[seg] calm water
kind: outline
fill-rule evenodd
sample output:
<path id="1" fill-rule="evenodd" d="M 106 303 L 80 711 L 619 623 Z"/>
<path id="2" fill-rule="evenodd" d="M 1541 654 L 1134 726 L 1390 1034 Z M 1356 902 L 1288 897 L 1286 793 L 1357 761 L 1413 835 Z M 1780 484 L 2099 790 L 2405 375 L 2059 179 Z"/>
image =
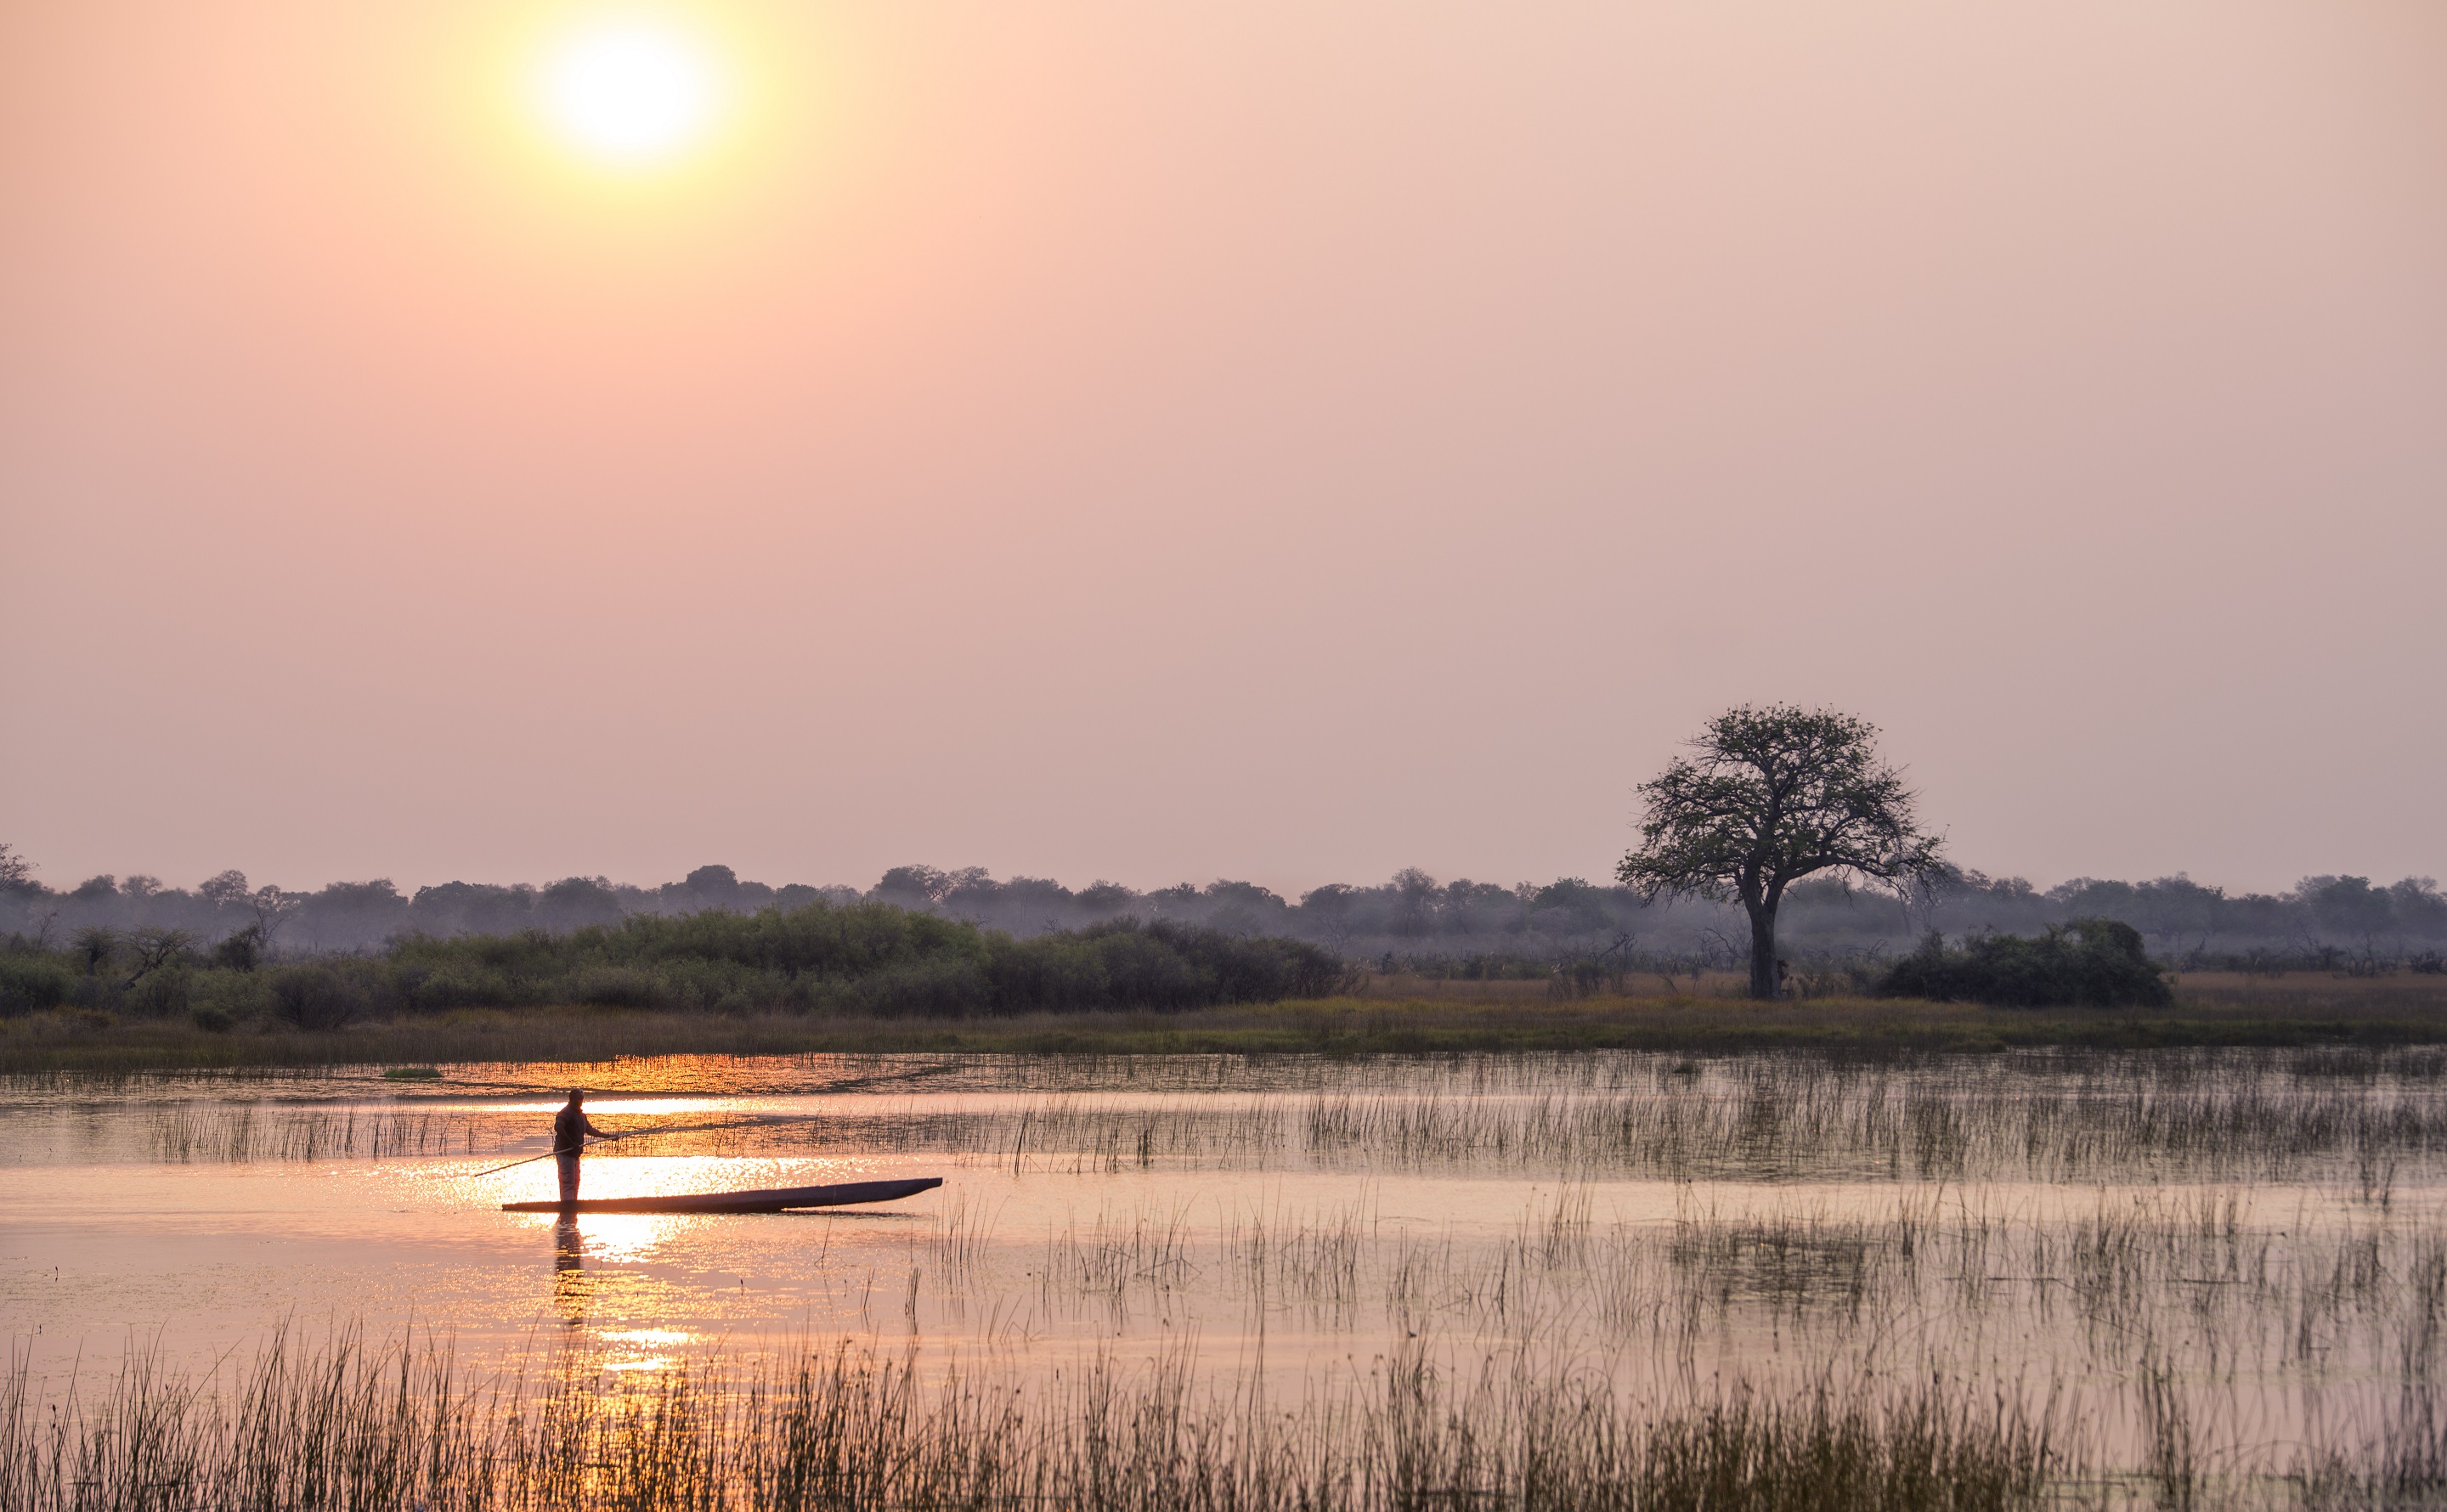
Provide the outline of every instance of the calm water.
<path id="1" fill-rule="evenodd" d="M 2176 1393 L 2206 1443 L 2275 1470 L 2305 1445 L 2361 1444 L 2438 1367 L 2447 1326 L 2447 1110 L 2435 1056 L 2385 1055 L 2026 1056 L 1893 1067 L 1619 1055 L 1393 1060 L 658 1059 L 586 1070 L 598 1124 L 631 1130 L 765 1118 L 762 1125 L 636 1140 L 587 1160 L 587 1196 L 692 1192 L 937 1174 L 942 1189 L 878 1207 L 753 1217 L 507 1215 L 499 1203 L 552 1195 L 550 1162 L 473 1174 L 544 1149 L 566 1068 L 453 1066 L 440 1083 L 389 1082 L 369 1069 L 295 1076 L 21 1081 L 0 1090 L 0 1311 L 18 1353 L 51 1388 L 140 1348 L 190 1370 L 241 1357 L 276 1329 L 434 1330 L 473 1364 L 579 1351 L 607 1372 L 652 1371 L 712 1349 L 735 1354 L 844 1337 L 939 1365 L 1032 1374 L 1167 1359 L 1216 1384 L 1300 1396 L 1365 1381 L 1406 1348 L 1452 1374 L 1584 1372 L 1653 1394 L 1830 1382 L 1849 1390 L 1943 1377 L 2044 1403 L 2118 1453 L 2139 1453 L 2145 1384 Z"/>

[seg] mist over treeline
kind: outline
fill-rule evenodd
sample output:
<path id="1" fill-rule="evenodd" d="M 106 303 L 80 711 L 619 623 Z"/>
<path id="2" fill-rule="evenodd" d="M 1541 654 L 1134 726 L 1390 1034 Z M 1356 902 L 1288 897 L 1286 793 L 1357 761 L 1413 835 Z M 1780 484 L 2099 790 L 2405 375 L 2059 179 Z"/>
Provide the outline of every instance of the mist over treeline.
<path id="1" fill-rule="evenodd" d="M 1290 898 L 1251 882 L 1224 880 L 1143 891 L 1103 880 L 1076 890 L 1053 879 L 913 865 L 893 868 L 868 888 L 742 880 L 729 866 L 708 865 L 652 888 L 579 876 L 544 884 L 446 883 L 405 893 L 384 878 L 297 892 L 256 882 L 231 869 L 185 889 L 147 876 L 98 876 L 63 889 L 44 884 L 25 859 L 0 845 L 0 933 L 60 945 L 83 930 L 182 930 L 206 945 L 247 930 L 274 955 L 365 951 L 403 937 L 559 934 L 632 918 L 877 901 L 1027 937 L 1122 919 L 1188 923 L 1241 936 L 1279 936 L 1325 946 L 1349 960 L 1436 971 L 1557 963 L 1599 956 L 1702 965 L 1734 958 L 1738 910 L 1698 900 L 1648 903 L 1624 885 L 1566 878 L 1541 884 L 1445 880 L 1410 868 L 1378 884 L 1329 883 Z M 2351 875 L 2310 876 L 2284 894 L 2234 892 L 2178 875 L 2135 882 L 2081 878 L 2041 891 L 2021 879 L 1963 870 L 1903 897 L 1815 879 L 1786 896 L 1779 939 L 1795 958 L 1894 956 L 1936 931 L 1948 936 L 2034 933 L 2078 918 L 2115 918 L 2139 929 L 2159 959 L 2191 967 L 2289 961 L 2305 967 L 2421 955 L 2447 942 L 2447 899 L 2428 877 L 2384 884 Z"/>

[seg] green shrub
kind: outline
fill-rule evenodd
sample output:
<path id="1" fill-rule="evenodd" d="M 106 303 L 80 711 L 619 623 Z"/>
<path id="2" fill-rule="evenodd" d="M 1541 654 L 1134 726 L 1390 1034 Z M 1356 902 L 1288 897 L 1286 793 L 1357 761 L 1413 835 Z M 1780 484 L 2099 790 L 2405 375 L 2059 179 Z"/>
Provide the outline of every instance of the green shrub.
<path id="1" fill-rule="evenodd" d="M 1023 941 L 997 935 L 991 938 L 985 972 L 996 1011 L 1006 1014 L 1110 1007 L 1112 1001 L 1111 984 L 1103 951 L 1093 942 L 1068 935 Z"/>
<path id="2" fill-rule="evenodd" d="M 260 935 L 242 930 L 205 954 L 168 956 L 132 980 L 95 969 L 107 955 L 147 949 L 143 938 L 96 935 L 68 950 L 44 951 L 20 942 L 0 958 L 0 1016 L 67 1005 L 227 1026 L 267 1019 L 307 1030 L 332 1030 L 365 1017 L 572 1004 L 683 1012 L 750 1014 L 779 1011 L 895 1017 L 950 1017 L 1095 1011 L 1167 1011 L 1337 992 L 1344 969 L 1332 953 L 1298 940 L 1236 936 L 1182 922 L 1120 920 L 1023 939 L 961 921 L 878 903 L 815 903 L 752 915 L 707 913 L 676 917 L 643 917 L 559 936 L 532 930 L 507 936 L 397 938 L 379 957 L 338 954 L 272 965 L 260 954 Z"/>
<path id="3" fill-rule="evenodd" d="M 332 964 L 317 964 L 284 966 L 271 973 L 270 992 L 275 1015 L 285 1023 L 304 1030 L 330 1030 L 341 1028 L 361 1015 L 368 1006 L 367 995 L 356 982 Z"/>
<path id="4" fill-rule="evenodd" d="M 881 1017 L 967 1017 L 992 1012 L 994 1004 L 990 983 L 980 963 L 962 955 L 942 955 L 894 967 L 861 977 L 855 984 L 855 1002 L 863 1011 Z"/>
<path id="5" fill-rule="evenodd" d="M 0 1018 L 13 1017 L 57 1006 L 67 1000 L 77 985 L 77 976 L 68 967 L 47 955 L 0 955 Z"/>
<path id="6" fill-rule="evenodd" d="M 1128 920 L 1091 927 L 1082 937 L 1100 955 L 1110 986 L 1110 1003 L 1078 1006 L 1122 1008 L 1159 1011 L 1195 1007 L 1226 999 L 1222 983 L 1196 953 L 1177 948 L 1181 927 L 1159 924 L 1148 928 Z"/>
<path id="7" fill-rule="evenodd" d="M 2105 918 L 2085 918 L 2049 929 L 2038 937 L 1989 935 L 1967 938 L 1959 949 L 1949 949 L 1934 932 L 1917 953 L 1896 963 L 1877 985 L 1880 995 L 1918 997 L 1933 1001 L 1967 1001 L 2004 1007 L 2165 1007 L 2172 1002 L 2172 992 L 2162 969 L 2148 959 L 2140 934 L 2129 924 Z"/>
<path id="8" fill-rule="evenodd" d="M 709 912 L 675 917 L 639 917 L 616 926 L 583 929 L 565 938 L 564 949 L 574 956 L 598 956 L 612 963 L 640 965 L 672 960 L 716 961 L 775 973 L 787 979 L 803 975 L 856 977 L 943 954 L 982 954 L 981 932 L 973 925 L 871 902 L 839 906 L 819 902 L 793 909 L 769 909 L 751 915 Z"/>
<path id="9" fill-rule="evenodd" d="M 571 1002 L 598 1006 L 635 1009 L 657 1009 L 676 1006 L 669 984 L 654 973 L 627 967 L 597 967 L 579 970 L 570 976 L 567 995 Z"/>
<path id="10" fill-rule="evenodd" d="M 405 1005 L 417 1011 L 437 1012 L 456 1008 L 510 1006 L 520 1000 L 516 987 L 503 974 L 483 969 L 481 964 L 471 963 L 429 972 L 419 970 L 396 972 L 392 981 L 393 990 Z"/>
<path id="11" fill-rule="evenodd" d="M 210 958 L 215 966 L 237 972 L 252 972 L 261 963 L 264 944 L 263 929 L 260 924 L 251 924 L 222 939 L 211 950 Z"/>
<path id="12" fill-rule="evenodd" d="M 274 1009 L 269 981 L 263 973 L 223 970 L 195 972 L 190 992 L 191 1015 L 209 1012 L 220 1015 L 235 1023 L 270 1014 Z"/>
<path id="13" fill-rule="evenodd" d="M 191 1006 L 193 973 L 180 966 L 150 973 L 129 985 L 123 997 L 128 1010 L 137 1016 L 160 1019 L 185 1016 Z"/>

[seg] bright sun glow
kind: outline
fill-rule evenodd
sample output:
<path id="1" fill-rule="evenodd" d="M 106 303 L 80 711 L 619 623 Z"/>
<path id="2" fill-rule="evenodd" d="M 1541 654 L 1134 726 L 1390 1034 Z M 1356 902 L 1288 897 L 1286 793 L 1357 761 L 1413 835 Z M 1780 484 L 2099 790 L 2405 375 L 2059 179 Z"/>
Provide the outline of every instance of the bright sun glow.
<path id="1" fill-rule="evenodd" d="M 609 166 L 649 168 L 673 160 L 704 141 L 717 123 L 727 84 L 711 51 L 702 40 L 676 27 L 648 17 L 598 21 L 567 33 L 547 48 L 538 78 L 539 100 L 545 121 L 565 143 Z"/>

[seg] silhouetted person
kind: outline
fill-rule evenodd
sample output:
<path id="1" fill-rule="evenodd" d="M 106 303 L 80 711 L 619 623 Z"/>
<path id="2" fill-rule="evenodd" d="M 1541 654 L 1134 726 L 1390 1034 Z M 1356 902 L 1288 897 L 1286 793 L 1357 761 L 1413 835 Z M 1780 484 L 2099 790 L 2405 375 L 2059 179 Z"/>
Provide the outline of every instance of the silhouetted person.
<path id="1" fill-rule="evenodd" d="M 579 1165 L 585 1136 L 606 1137 L 604 1132 L 592 1125 L 583 1110 L 583 1088 L 572 1088 L 567 1105 L 556 1115 L 554 1123 L 554 1152 L 559 1173 L 560 1201 L 564 1205 L 576 1203 L 579 1191 Z"/>

